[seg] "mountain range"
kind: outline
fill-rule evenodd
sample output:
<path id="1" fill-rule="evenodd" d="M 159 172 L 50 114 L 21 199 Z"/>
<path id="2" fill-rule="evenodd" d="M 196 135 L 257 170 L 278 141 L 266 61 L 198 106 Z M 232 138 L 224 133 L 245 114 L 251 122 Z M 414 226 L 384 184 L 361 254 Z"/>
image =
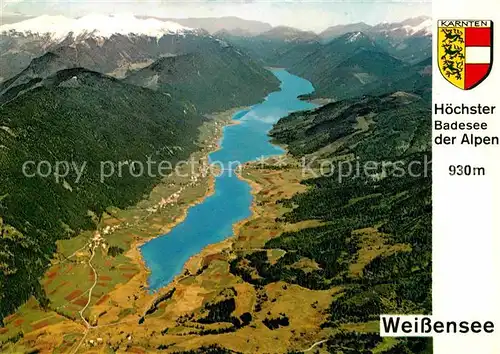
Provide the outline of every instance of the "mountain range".
<path id="1" fill-rule="evenodd" d="M 124 208 L 139 201 L 157 182 L 159 178 L 125 175 L 112 177 L 103 184 L 99 179 L 99 161 L 146 161 L 147 155 L 174 163 L 197 149 L 198 128 L 205 119 L 205 114 L 237 106 L 254 104 L 279 87 L 278 80 L 244 53 L 203 30 L 186 28 L 178 24 L 149 19 L 117 18 L 98 15 L 76 20 L 45 16 L 1 27 L 1 72 L 6 78 L 0 85 L 0 216 L 0 283 L 3 290 L 0 295 L 0 321 L 34 294 L 43 306 L 46 300 L 38 282 L 56 249 L 55 242 L 94 227 L 96 218 L 109 206 Z M 86 174 L 75 184 L 75 170 L 60 184 L 52 178 L 25 178 L 22 167 L 25 160 L 87 162 Z M 164 146 L 179 147 L 173 153 Z M 120 75 L 116 75 L 118 69 L 124 69 Z M 123 77 L 119 79 L 108 74 Z"/>
<path id="2" fill-rule="evenodd" d="M 221 17 L 193 18 L 178 19 L 174 18 L 157 18 L 158 20 L 175 22 L 187 27 L 194 28 L 201 28 L 212 34 L 224 30 L 228 31 L 234 34 L 242 34 L 250 36 L 259 34 L 271 30 L 272 26 L 267 23 L 259 21 L 242 19 L 242 18 L 231 16 Z M 151 17 L 143 17 L 147 19 Z"/>
<path id="3" fill-rule="evenodd" d="M 305 31 L 295 28 L 282 25 L 278 26 L 273 26 L 262 21 L 248 20 L 239 17 L 231 16 L 196 18 L 170 18 L 150 16 L 137 16 L 137 19 L 152 20 L 157 20 L 161 22 L 175 23 L 190 28 L 202 29 L 211 34 L 223 31 L 227 32 L 232 35 L 245 36 L 256 36 L 270 31 L 284 29 L 301 32 L 307 32 L 312 33 L 326 42 L 345 33 L 359 31 L 376 34 L 382 34 L 393 37 L 401 36 L 414 35 L 418 36 L 431 34 L 431 28 L 432 22 L 430 17 L 426 16 L 420 16 L 404 20 L 404 21 L 391 23 L 385 22 L 374 25 L 370 25 L 362 22 L 335 25 L 315 34 L 309 31 Z M 2 24 L 12 24 L 34 18 L 32 16 L 10 15 L 2 14 Z M 118 18 L 123 17 L 123 15 L 114 15 L 113 17 Z M 89 18 L 87 15 L 81 18 Z"/>
<path id="4" fill-rule="evenodd" d="M 149 18 L 141 19 L 131 16 L 88 15 L 77 19 L 72 19 L 61 16 L 42 16 L 17 23 L 0 26 L 0 71 L 4 80 L 8 79 L 28 66 L 31 60 L 51 51 L 86 68 L 116 76 L 123 76 L 130 68 L 144 67 L 160 57 L 203 51 L 205 47 L 219 46 L 227 52 L 228 46 L 204 30 L 185 27 L 176 23 Z"/>
<path id="5" fill-rule="evenodd" d="M 373 38 L 361 32 L 352 32 L 340 36 L 327 43 L 315 48 L 311 48 L 311 52 L 301 60 L 293 62 L 289 69 L 293 73 L 306 78 L 312 82 L 317 90 L 312 94 L 316 97 L 325 97 L 340 99 L 359 96 L 365 94 L 383 93 L 408 88 L 408 82 L 404 80 L 411 76 L 415 78 L 419 77 L 430 82 L 430 72 L 422 71 L 420 66 L 406 62 L 392 55 Z M 289 52 L 289 56 L 295 50 L 301 50 L 305 47 L 299 46 Z M 412 87 L 413 91 L 419 87 Z M 414 83 L 420 83 L 417 79 Z"/>
<path id="6" fill-rule="evenodd" d="M 238 18 L 169 20 L 128 16 L 91 15 L 76 19 L 54 16 L 43 16 L 0 26 L 0 180 L 0 283 L 3 291 L 0 295 L 0 320 L 34 294 L 43 306 L 46 299 L 38 281 L 49 263 L 57 241 L 94 227 L 96 218 L 109 206 L 124 208 L 139 201 L 158 180 L 121 176 L 100 184 L 98 161 L 144 160 L 152 154 L 174 162 L 187 156 L 196 149 L 198 130 L 207 113 L 254 104 L 279 87 L 279 82 L 264 66 L 282 66 L 312 82 L 316 90 L 312 97 L 328 97 L 339 101 L 320 109 L 281 120 L 272 132 L 273 139 L 287 145 L 294 156 L 314 154 L 346 137 L 353 143 L 342 147 L 363 157 L 404 157 L 428 151 L 426 132 L 421 129 L 428 114 L 426 107 L 430 104 L 431 44 L 426 18 L 417 18 L 394 24 L 335 26 L 320 34 L 283 26 L 275 27 L 256 21 L 243 21 Z M 39 177 L 28 179 L 23 176 L 21 166 L 27 159 L 39 161 L 89 161 L 88 172 L 77 185 L 71 182 L 76 176 L 72 172 L 63 183 Z M 369 131 L 358 132 L 356 117 L 365 112 L 374 112 L 378 115 L 367 122 Z M 419 192 L 406 185 L 396 189 L 400 192 Z M 165 146 L 181 147 L 174 155 L 166 151 Z M 299 214 L 308 208 L 308 202 L 301 199 Z M 425 307 L 420 297 L 414 302 L 419 309 Z M 388 148 L 381 156 L 379 146 Z M 329 210 L 314 209 L 323 215 Z"/>
<path id="7" fill-rule="evenodd" d="M 43 305 L 44 296 L 37 279 L 42 275 L 56 249 L 55 242 L 95 226 L 94 216 L 98 216 L 111 205 L 123 208 L 140 200 L 159 179 L 145 175 L 137 178 L 126 172 L 112 177 L 102 184 L 100 180 L 100 161 L 146 161 L 147 156 L 174 162 L 188 157 L 197 147 L 195 143 L 199 126 L 204 119 L 189 102 L 171 99 L 168 95 L 132 85 L 99 73 L 80 68 L 74 68 L 58 71 L 16 97 L 0 106 L 0 179 L 0 233 L 0 261 L 1 267 L 0 320 L 34 294 Z M 38 176 L 29 179 L 23 175 L 23 164 L 27 161 L 73 161 L 79 164 L 88 163 L 85 172 L 77 183 L 75 169 L 62 181 Z M 165 146 L 179 146 L 174 152 L 164 149 Z"/>
<path id="8" fill-rule="evenodd" d="M 170 71 L 168 75 L 160 78 L 160 84 L 177 83 L 176 90 L 182 95 L 186 95 L 202 110 L 219 110 L 234 106 L 254 103 L 278 87 L 278 82 L 272 74 L 258 65 L 248 56 L 227 43 L 210 35 L 203 30 L 187 28 L 175 23 L 161 21 L 154 19 L 142 19 L 95 15 L 74 19 L 44 16 L 11 25 L 1 26 L 0 30 L 6 40 L 0 43 L 0 47 L 4 48 L 4 55 L 0 56 L 0 70 L 7 78 L 0 86 L 0 94 L 4 94 L 0 101 L 10 99 L 13 93 L 21 90 L 20 84 L 25 84 L 35 78 L 46 78 L 59 70 L 74 67 L 80 67 L 122 78 L 142 68 L 156 68 L 170 61 L 182 66 L 182 71 Z M 139 82 L 138 74 L 128 80 L 142 86 L 151 86 L 149 82 L 145 83 L 144 70 L 140 74 L 144 81 Z M 197 58 L 199 66 L 193 71 L 195 66 L 190 66 L 193 58 Z M 209 89 L 207 83 L 214 86 L 218 92 Z M 6 95 L 7 91 L 17 85 L 15 90 Z M 23 67 L 20 73 L 13 75 L 19 67 Z M 188 68 L 194 75 L 187 77 Z M 168 93 L 173 93 L 174 89 L 168 88 Z M 214 99 L 218 95 L 225 100 Z M 184 77 L 183 85 L 178 81 Z M 95 27 L 96 22 L 104 25 Z M 223 86 L 226 91 L 219 91 Z M 226 74 L 221 75 L 223 68 Z M 204 94 L 200 94 L 202 88 Z"/>
<path id="9" fill-rule="evenodd" d="M 283 56 L 292 48 L 304 46 L 314 46 L 319 45 L 320 37 L 314 33 L 309 31 L 304 31 L 294 28 L 283 26 L 279 26 L 267 31 L 254 36 L 241 35 L 232 31 L 222 30 L 214 35 L 230 43 L 244 51 L 254 59 L 260 62 L 264 65 L 272 66 L 276 66 Z"/>

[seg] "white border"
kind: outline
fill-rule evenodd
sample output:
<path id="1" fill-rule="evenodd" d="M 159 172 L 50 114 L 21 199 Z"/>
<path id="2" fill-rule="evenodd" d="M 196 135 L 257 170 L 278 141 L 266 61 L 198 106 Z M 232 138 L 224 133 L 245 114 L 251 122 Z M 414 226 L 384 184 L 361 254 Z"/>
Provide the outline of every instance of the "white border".
<path id="1" fill-rule="evenodd" d="M 433 146 L 433 315 L 440 318 L 446 318 L 474 320 L 496 320 L 496 332 L 489 336 L 439 336 L 434 338 L 434 354 L 496 354 L 500 353 L 500 190 L 500 146 L 476 147 L 456 145 L 452 146 Z M 434 27 L 433 32 L 434 52 L 433 81 L 433 101 L 437 103 L 500 105 L 498 92 L 500 85 L 498 63 L 493 62 L 493 68 L 487 79 L 474 89 L 467 91 L 460 90 L 446 81 L 442 76 L 437 65 L 437 20 L 442 19 L 489 19 L 494 21 L 494 25 L 500 26 L 499 6 L 497 0 L 477 0 L 473 2 L 465 0 L 433 0 Z M 459 120 L 484 121 L 488 123 L 488 131 L 476 134 L 493 135 L 500 135 L 500 112 L 494 115 L 472 116 L 433 116 L 433 120 L 438 119 L 449 121 Z M 448 167 L 451 163 L 484 166 L 488 172 L 485 177 L 453 177 L 448 174 Z M 494 56 L 500 59 L 499 44 L 494 49 Z M 433 138 L 437 134 L 433 130 Z"/>

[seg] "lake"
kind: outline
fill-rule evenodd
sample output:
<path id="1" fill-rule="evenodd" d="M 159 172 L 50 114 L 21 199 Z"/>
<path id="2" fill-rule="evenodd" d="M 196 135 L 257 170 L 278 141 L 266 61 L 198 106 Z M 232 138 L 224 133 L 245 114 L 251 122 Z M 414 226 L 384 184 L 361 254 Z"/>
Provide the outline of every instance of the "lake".
<path id="1" fill-rule="evenodd" d="M 281 154 L 285 151 L 281 148 L 270 143 L 268 132 L 279 119 L 295 111 L 311 109 L 317 105 L 297 99 L 301 95 L 310 93 L 315 90 L 309 81 L 291 74 L 282 68 L 271 71 L 281 81 L 280 90 L 269 94 L 263 102 L 255 105 L 249 109 L 234 113 L 233 120 L 239 120 L 241 124 L 225 126 L 219 149 L 209 155 L 210 162 L 224 167 L 224 172 L 215 179 L 215 189 L 214 194 L 204 199 L 203 202 L 190 208 L 184 221 L 176 226 L 171 231 L 144 244 L 141 249 L 146 265 L 150 269 L 149 286 L 152 291 L 167 285 L 181 272 L 184 264 L 192 256 L 198 253 L 208 245 L 222 241 L 232 235 L 232 228 L 234 224 L 250 216 L 252 200 L 251 189 L 248 183 L 239 179 L 230 169 L 240 163 L 257 160 L 258 158 Z"/>

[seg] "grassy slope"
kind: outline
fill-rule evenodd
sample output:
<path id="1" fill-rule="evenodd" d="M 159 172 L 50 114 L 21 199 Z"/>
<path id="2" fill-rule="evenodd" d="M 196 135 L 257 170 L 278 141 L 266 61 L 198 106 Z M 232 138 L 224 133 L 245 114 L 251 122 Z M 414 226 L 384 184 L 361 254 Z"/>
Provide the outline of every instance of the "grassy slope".
<path id="1" fill-rule="evenodd" d="M 196 148 L 194 141 L 202 118 L 189 106 L 179 102 L 169 101 L 165 95 L 122 83 L 114 79 L 80 69 L 72 69 L 59 72 L 52 82 L 35 89 L 0 107 L 0 126 L 7 127 L 0 131 L 0 162 L 1 196 L 0 209 L 2 237 L 0 241 L 0 262 L 2 269 L 0 280 L 2 291 L 0 301 L 0 318 L 4 317 L 34 293 L 43 301 L 44 296 L 37 280 L 42 274 L 55 248 L 55 240 L 70 237 L 83 229 L 93 228 L 96 221 L 95 217 L 111 205 L 122 207 L 135 203 L 153 186 L 157 179 L 144 177 L 136 178 L 125 172 L 121 179 L 117 175 L 100 184 L 100 162 L 109 160 L 114 162 L 130 160 L 146 161 L 146 155 L 158 160 L 176 161 L 187 156 Z M 76 175 L 74 171 L 65 178 L 65 183 L 57 183 L 54 176 L 27 178 L 22 175 L 22 164 L 28 160 L 39 161 L 46 160 L 53 164 L 57 161 L 73 161 L 80 164 L 86 161 L 88 165 L 80 182 L 75 184 Z M 78 87 L 65 87 L 58 85 L 74 77 L 78 77 Z M 172 153 L 166 147 L 181 147 Z"/>
<path id="2" fill-rule="evenodd" d="M 315 177 L 321 161 L 398 162 L 403 166 L 409 162 L 430 160 L 430 102 L 417 95 L 398 92 L 390 95 L 354 99 L 327 105 L 313 112 L 299 112 L 281 120 L 271 133 L 277 141 L 288 146 L 292 155 L 278 160 L 280 167 L 272 159 L 247 166 L 241 175 L 254 186 L 253 216 L 235 227 L 235 237 L 220 244 L 210 246 L 190 261 L 170 300 L 145 317 L 144 327 L 129 329 L 136 336 L 141 335 L 139 346 L 173 352 L 204 353 L 206 346 L 218 344 L 221 352 L 240 352 L 299 353 L 317 342 L 314 353 L 370 353 L 377 354 L 408 353 L 432 353 L 432 342 L 425 339 L 409 339 L 379 338 L 378 322 L 380 313 L 430 313 L 431 306 L 431 170 L 421 176 L 396 176 L 388 166 L 385 175 L 376 169 L 369 171 L 372 176 L 344 177 L 341 184 L 336 177 Z M 316 159 L 311 171 L 302 172 L 300 158 Z M 424 172 L 415 167 L 412 173 Z"/>
<path id="3" fill-rule="evenodd" d="M 164 301 L 160 293 L 143 299 L 142 290 L 138 290 L 139 300 L 127 300 L 125 295 L 141 283 L 133 279 L 100 306 L 93 307 L 91 313 L 99 326 L 88 335 L 106 337 L 104 346 L 125 350 L 129 347 L 170 352 L 204 352 L 214 343 L 225 349 L 211 348 L 212 352 L 258 352 L 281 353 L 305 350 L 318 341 L 326 341 L 314 348 L 321 353 L 430 353 L 432 343 L 418 339 L 410 340 L 380 339 L 377 334 L 379 313 L 386 312 L 421 313 L 430 311 L 430 177 L 413 178 L 377 177 L 345 178 L 341 184 L 333 177 L 313 178 L 313 173 L 302 174 L 300 157 L 330 159 L 359 157 L 361 161 L 407 161 L 429 153 L 429 103 L 414 95 L 398 93 L 384 97 L 360 99 L 333 103 L 311 113 L 297 113 L 279 123 L 273 132 L 274 138 L 287 141 L 293 153 L 278 167 L 271 161 L 244 169 L 242 174 L 255 188 L 254 216 L 235 227 L 235 238 L 209 247 L 190 261 L 179 280 L 170 287 L 176 291 Z M 126 239 L 119 230 L 107 238 L 111 244 L 127 247 L 116 242 Z M 152 296 L 158 304 L 141 319 L 137 318 L 152 302 Z M 104 326 L 116 318 L 133 321 L 110 327 Z M 9 328 L 15 325 L 16 319 L 9 319 Z M 46 327 L 46 332 L 51 334 L 55 327 Z M 125 334 L 132 336 L 133 342 L 127 341 Z M 34 340 L 31 333 L 24 343 Z M 153 228 L 156 217 L 148 225 Z M 80 246 L 75 244 L 67 253 Z"/>
<path id="4" fill-rule="evenodd" d="M 281 219 L 289 223 L 298 223 L 313 220 L 321 221 L 322 225 L 284 233 L 266 243 L 264 249 L 286 251 L 278 260 L 269 258 L 269 251 L 256 251 L 240 256 L 232 262 L 232 272 L 257 287 L 281 281 L 319 291 L 341 286 L 343 291 L 332 298 L 328 318 L 321 326 L 342 329 L 348 333 L 334 335 L 326 343 L 329 352 L 350 348 L 354 352 L 361 350 L 379 352 L 380 340 L 377 335 L 366 335 L 361 339 L 357 333 L 376 331 L 373 327 L 381 313 L 431 313 L 431 184 L 430 169 L 425 176 L 422 170 L 413 172 L 423 174 L 417 178 L 407 175 L 400 177 L 389 167 L 384 175 L 380 169 L 370 170 L 371 176 L 345 177 L 340 184 L 337 175 L 309 179 L 305 182 L 309 187 L 309 191 L 281 201 L 285 207 L 294 208 Z M 400 161 L 405 167 L 412 161 L 430 161 L 430 103 L 415 95 L 395 94 L 383 97 L 360 99 L 330 104 L 311 113 L 297 113 L 280 121 L 271 133 L 278 142 L 289 144 L 290 150 L 296 157 L 316 158 L 320 161 L 342 159 L 356 159 L 362 165 L 368 161 Z M 424 341 L 400 341 L 397 347 L 400 352 L 419 353 L 429 352 L 429 345 Z M 359 124 L 359 117 L 367 119 L 367 124 Z"/>
<path id="5" fill-rule="evenodd" d="M 359 34 L 347 33 L 322 46 L 301 60 L 294 63 L 290 68 L 291 72 L 306 78 L 312 82 L 316 90 L 311 96 L 316 97 L 328 97 L 340 100 L 360 96 L 366 94 L 381 94 L 398 90 L 414 90 L 420 86 L 411 86 L 409 82 L 420 85 L 427 84 L 419 81 L 421 74 L 418 65 L 410 65 L 398 59 L 387 51 L 368 36 L 361 33 Z"/>
<path id="6" fill-rule="evenodd" d="M 149 66 L 134 73 L 127 77 L 126 81 L 133 84 L 150 88 L 163 92 L 171 93 L 174 98 L 188 100 L 195 103 L 197 109 L 203 112 L 219 111 L 233 107 L 252 104 L 260 100 L 272 91 L 277 90 L 279 86 L 279 82 L 274 75 L 261 67 L 243 53 L 239 52 L 229 45 L 225 47 L 217 42 L 217 45 L 201 48 L 199 52 L 173 57 L 164 57 Z"/>

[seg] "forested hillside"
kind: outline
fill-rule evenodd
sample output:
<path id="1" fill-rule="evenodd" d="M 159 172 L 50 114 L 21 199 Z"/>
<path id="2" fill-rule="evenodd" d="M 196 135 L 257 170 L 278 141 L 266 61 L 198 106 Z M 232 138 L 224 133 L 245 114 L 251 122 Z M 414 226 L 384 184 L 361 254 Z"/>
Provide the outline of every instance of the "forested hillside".
<path id="1" fill-rule="evenodd" d="M 233 107 L 253 104 L 264 98 L 269 93 L 279 88 L 279 82 L 271 72 L 259 66 L 245 54 L 238 51 L 228 44 L 221 43 L 216 45 L 200 47 L 196 53 L 167 57 L 163 57 L 147 67 L 131 74 L 126 78 L 126 82 L 164 92 L 171 93 L 175 96 L 193 102 L 198 110 L 202 112 L 208 112 L 219 111 Z"/>
<path id="2" fill-rule="evenodd" d="M 397 58 L 391 54 L 373 38 L 361 32 L 347 33 L 316 49 L 299 61 L 290 61 L 289 58 L 298 53 L 303 52 L 305 48 L 297 46 L 283 55 L 283 62 L 292 64 L 289 69 L 293 73 L 306 78 L 312 82 L 316 90 L 311 96 L 316 97 L 327 97 L 339 100 L 369 94 L 380 94 L 402 90 L 414 90 L 420 85 L 430 83 L 430 72 L 422 72 L 421 63 L 411 64 Z"/>
<path id="3" fill-rule="evenodd" d="M 250 57 L 264 65 L 271 66 L 284 66 L 288 68 L 292 62 L 292 59 L 299 61 L 304 58 L 308 54 L 320 47 L 320 38 L 312 32 L 304 31 L 288 27 L 279 26 L 256 36 L 239 35 L 225 31 L 221 31 L 215 34 L 215 35 L 247 53 Z"/>
<path id="4" fill-rule="evenodd" d="M 102 212 L 111 205 L 122 208 L 139 201 L 158 179 L 142 175 L 134 177 L 139 171 L 125 167 L 120 178 L 117 173 L 100 183 L 101 161 L 141 161 L 145 164 L 148 156 L 157 161 L 166 160 L 175 163 L 178 159 L 185 158 L 196 148 L 197 129 L 203 120 L 190 103 L 171 99 L 168 95 L 127 84 L 101 74 L 81 69 L 67 69 L 59 72 L 36 87 L 0 107 L 0 224 L 1 228 L 0 249 L 0 320 L 33 294 L 44 304 L 44 295 L 38 282 L 55 249 L 55 240 L 70 237 L 84 229 L 92 229 Z M 48 161 L 52 167 L 58 161 L 74 162 L 80 169 L 83 163 L 88 163 L 78 182 L 78 174 L 73 167 L 67 176 L 57 181 L 55 175 L 27 177 L 23 175 L 23 164 L 27 161 Z M 28 171 L 30 175 L 35 172 L 32 166 Z"/>
<path id="5" fill-rule="evenodd" d="M 345 26 L 335 26 L 325 32 L 323 40 L 306 32 L 288 30 L 280 27 L 257 36 L 237 35 L 222 31 L 216 35 L 222 38 L 264 65 L 287 68 L 291 72 L 312 82 L 316 91 L 307 97 L 318 98 L 329 98 L 339 100 L 366 95 L 378 95 L 398 91 L 414 91 L 420 88 L 430 86 L 430 81 L 431 41 L 429 35 L 411 35 L 394 32 L 382 25 L 372 30 L 362 23 Z"/>
<path id="6" fill-rule="evenodd" d="M 431 119 L 430 102 L 416 94 L 398 92 L 378 97 L 366 97 L 332 103 L 311 112 L 299 112 L 280 120 L 270 134 L 277 142 L 287 145 L 291 154 L 298 158 L 304 158 L 309 167 L 317 170 L 318 176 L 304 182 L 309 188 L 307 192 L 279 201 L 286 207 L 293 209 L 281 220 L 292 224 L 309 220 L 321 221 L 323 225 L 284 233 L 266 243 L 265 248 L 272 251 L 286 252 L 278 260 L 271 261 L 264 249 L 239 256 L 231 264 L 231 271 L 256 287 L 261 287 L 274 282 L 283 281 L 313 290 L 324 290 L 342 286 L 342 292 L 332 297 L 328 319 L 322 326 L 335 328 L 354 323 L 362 327 L 388 313 L 419 314 L 431 312 L 431 232 L 432 228 L 431 175 Z M 370 352 L 378 344 L 378 335 L 361 335 L 354 332 L 347 332 L 329 340 L 327 346 L 330 352 Z M 432 344 L 428 341 L 414 339 L 400 342 L 386 353 L 432 353 Z M 320 164 L 328 161 L 335 169 L 318 171 Z M 315 265 L 314 269 L 295 266 L 306 261 Z"/>

